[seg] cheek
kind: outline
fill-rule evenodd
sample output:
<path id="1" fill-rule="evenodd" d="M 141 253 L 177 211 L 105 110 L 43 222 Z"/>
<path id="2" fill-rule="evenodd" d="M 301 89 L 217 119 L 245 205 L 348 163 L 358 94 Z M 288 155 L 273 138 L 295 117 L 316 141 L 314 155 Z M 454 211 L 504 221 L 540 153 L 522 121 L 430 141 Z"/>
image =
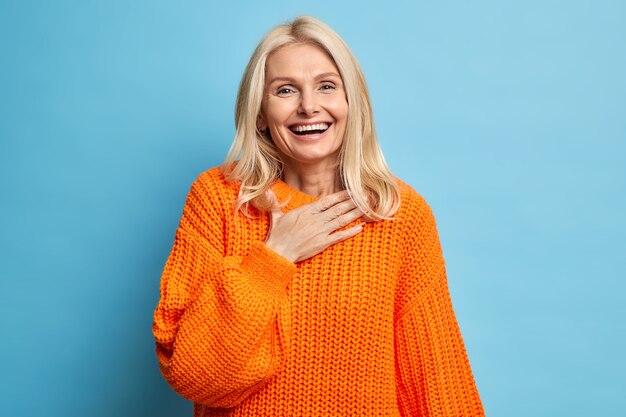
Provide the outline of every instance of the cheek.
<path id="1" fill-rule="evenodd" d="M 328 108 L 331 113 L 331 115 L 335 118 L 337 122 L 345 122 L 347 118 L 348 114 L 348 103 L 344 100 L 334 100 L 331 104 L 330 102 Z"/>
<path id="2" fill-rule="evenodd" d="M 292 111 L 290 104 L 287 100 L 282 100 L 278 102 L 272 101 L 268 101 L 264 106 L 263 112 L 265 116 L 267 122 L 269 126 L 278 126 L 283 125 L 290 115 Z"/>

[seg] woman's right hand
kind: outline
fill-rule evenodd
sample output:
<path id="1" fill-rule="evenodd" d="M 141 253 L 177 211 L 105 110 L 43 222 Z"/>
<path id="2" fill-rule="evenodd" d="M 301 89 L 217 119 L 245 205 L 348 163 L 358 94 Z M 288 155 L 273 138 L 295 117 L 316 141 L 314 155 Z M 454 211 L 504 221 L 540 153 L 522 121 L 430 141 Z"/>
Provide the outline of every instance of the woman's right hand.
<path id="1" fill-rule="evenodd" d="M 363 212 L 357 208 L 347 191 L 341 191 L 322 198 L 314 202 L 292 210 L 285 214 L 278 208 L 271 211 L 271 225 L 265 244 L 272 250 L 292 262 L 299 262 L 309 258 L 321 252 L 333 244 L 346 240 L 362 231 L 363 223 L 342 231 L 337 231 L 362 216 Z"/>

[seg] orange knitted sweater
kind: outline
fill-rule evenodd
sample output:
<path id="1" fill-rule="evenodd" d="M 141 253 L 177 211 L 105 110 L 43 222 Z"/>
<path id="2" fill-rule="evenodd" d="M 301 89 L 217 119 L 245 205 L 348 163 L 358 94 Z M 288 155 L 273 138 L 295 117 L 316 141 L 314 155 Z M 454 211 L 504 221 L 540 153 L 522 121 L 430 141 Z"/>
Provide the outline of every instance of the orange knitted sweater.
<path id="1" fill-rule="evenodd" d="M 238 184 L 227 183 L 216 167 L 200 175 L 192 186 L 161 281 L 161 296 L 155 312 L 153 328 L 160 370 L 177 393 L 194 402 L 194 416 L 446 416 L 455 417 L 484 415 L 449 295 L 443 258 L 433 216 L 427 203 L 407 185 L 398 180 L 401 191 L 401 207 L 393 220 L 366 224 L 361 233 L 295 265 L 263 245 L 270 223 L 263 212 L 256 218 L 232 214 L 232 204 L 238 196 Z M 278 180 L 272 187 L 280 201 L 287 201 L 284 212 L 316 200 Z"/>

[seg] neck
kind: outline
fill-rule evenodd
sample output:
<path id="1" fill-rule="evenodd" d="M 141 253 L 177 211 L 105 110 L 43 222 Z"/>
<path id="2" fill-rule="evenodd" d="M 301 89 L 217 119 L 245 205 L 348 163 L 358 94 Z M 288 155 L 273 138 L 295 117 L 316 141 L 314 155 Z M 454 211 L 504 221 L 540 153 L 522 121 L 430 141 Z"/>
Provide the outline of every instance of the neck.
<path id="1" fill-rule="evenodd" d="M 308 195 L 322 197 L 343 190 L 339 173 L 335 164 L 328 166 L 312 166 L 300 164 L 285 164 L 283 168 L 283 181 L 290 186 Z"/>

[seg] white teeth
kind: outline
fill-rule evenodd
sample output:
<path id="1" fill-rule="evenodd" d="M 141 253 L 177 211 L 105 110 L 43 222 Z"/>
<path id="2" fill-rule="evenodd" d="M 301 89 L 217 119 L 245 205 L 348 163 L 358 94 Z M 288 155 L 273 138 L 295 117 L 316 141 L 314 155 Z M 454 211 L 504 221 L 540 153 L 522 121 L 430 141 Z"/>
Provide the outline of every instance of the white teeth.
<path id="1" fill-rule="evenodd" d="M 324 130 L 328 129 L 329 125 L 330 124 L 324 123 L 318 123 L 320 124 L 306 125 L 300 125 L 293 128 L 292 129 L 293 131 L 300 132 L 315 130 Z"/>

